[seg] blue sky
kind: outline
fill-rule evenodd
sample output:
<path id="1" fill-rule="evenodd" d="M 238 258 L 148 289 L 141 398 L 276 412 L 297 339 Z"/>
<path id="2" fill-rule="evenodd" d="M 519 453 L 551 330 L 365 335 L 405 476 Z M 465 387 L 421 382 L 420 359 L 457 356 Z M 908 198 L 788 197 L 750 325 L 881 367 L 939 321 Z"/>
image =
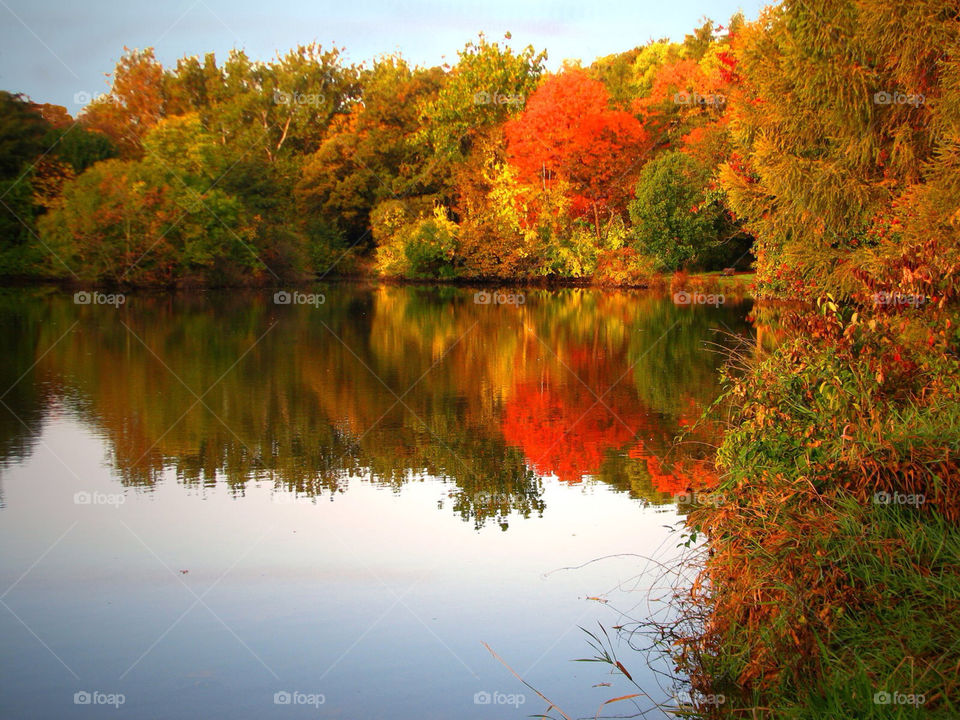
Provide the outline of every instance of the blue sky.
<path id="1" fill-rule="evenodd" d="M 765 3 L 760 0 L 670 0 L 625 2 L 617 0 L 343 0 L 339 2 L 296 0 L 276 5 L 248 0 L 83 0 L 0 0 L 0 89 L 25 93 L 37 101 L 65 105 L 72 114 L 79 110 L 78 99 L 107 90 L 105 74 L 111 72 L 124 46 L 135 48 L 155 47 L 158 59 L 169 67 L 180 57 L 215 52 L 219 61 L 234 47 L 245 49 L 252 58 L 265 60 L 300 43 L 312 42 L 345 47 L 350 61 L 367 61 L 382 53 L 399 51 L 414 63 L 431 65 L 455 61 L 457 50 L 483 30 L 492 39 L 511 31 L 515 48 L 529 44 L 548 51 L 551 69 L 567 58 L 591 62 L 595 57 L 627 50 L 652 38 L 667 37 L 678 40 L 698 25 L 704 14 L 724 24 L 737 9 L 753 20 Z"/>

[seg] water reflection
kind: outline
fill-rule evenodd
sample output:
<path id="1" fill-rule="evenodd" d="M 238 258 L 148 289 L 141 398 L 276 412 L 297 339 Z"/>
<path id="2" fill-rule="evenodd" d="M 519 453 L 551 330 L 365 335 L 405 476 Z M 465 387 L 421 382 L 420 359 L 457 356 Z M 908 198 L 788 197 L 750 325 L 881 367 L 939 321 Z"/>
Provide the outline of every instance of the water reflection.
<path id="1" fill-rule="evenodd" d="M 13 463 L 28 454 L 45 416 L 55 409 L 75 415 L 105 438 L 115 474 L 126 487 L 150 489 L 170 470 L 186 486 L 224 484 L 241 496 L 250 482 L 271 481 L 279 491 L 333 498 L 359 480 L 397 489 L 428 476 L 445 479 L 450 487 L 443 505 L 476 526 L 544 513 L 543 477 L 577 484 L 592 479 L 652 503 L 661 503 L 710 473 L 706 461 L 717 427 L 695 421 L 716 395 L 720 349 L 749 334 L 748 305 L 688 308 L 649 294 L 576 289 L 527 292 L 523 306 L 476 305 L 471 291 L 454 288 L 334 286 L 320 288 L 327 301 L 319 306 L 274 305 L 272 294 L 229 292 L 168 296 L 133 295 L 120 307 L 73 304 L 70 294 L 54 290 L 0 295 L 0 324 L 10 349 L 0 361 L 0 387 L 7 390 L 0 408 L 0 458 Z M 688 442 L 676 449 L 672 440 L 686 430 Z"/>

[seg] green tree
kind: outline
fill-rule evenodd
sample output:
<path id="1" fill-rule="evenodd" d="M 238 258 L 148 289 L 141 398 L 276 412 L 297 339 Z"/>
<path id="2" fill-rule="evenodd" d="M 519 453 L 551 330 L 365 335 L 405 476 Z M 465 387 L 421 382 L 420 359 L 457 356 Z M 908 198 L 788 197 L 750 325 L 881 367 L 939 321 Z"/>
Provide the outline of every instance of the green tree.
<path id="1" fill-rule="evenodd" d="M 29 258 L 36 210 L 33 200 L 33 188 L 31 183 L 34 172 L 34 164 L 46 147 L 43 142 L 50 126 L 33 104 L 21 95 L 0 90 L 0 273 L 19 274 L 28 271 L 31 262 Z"/>
<path id="2" fill-rule="evenodd" d="M 435 98 L 443 80 L 439 67 L 427 70 L 411 67 L 399 56 L 387 56 L 377 60 L 373 67 L 361 74 L 362 98 L 348 113 L 337 118 L 319 149 L 305 159 L 295 193 L 301 215 L 322 232 L 326 229 L 342 235 L 346 244 L 354 244 L 369 234 L 369 214 L 377 203 L 392 198 L 434 194 L 439 189 L 428 168 L 427 148 L 416 139 L 421 105 Z"/>
<path id="3" fill-rule="evenodd" d="M 703 189 L 706 183 L 704 169 L 686 154 L 670 150 L 648 163 L 643 169 L 636 187 L 635 198 L 630 204 L 629 209 L 638 249 L 655 258 L 660 271 L 673 271 L 693 263 L 708 248 L 718 242 L 718 212 L 714 206 L 706 204 Z"/>
<path id="4" fill-rule="evenodd" d="M 468 154 L 474 139 L 483 130 L 500 123 L 523 108 L 527 98 L 537 86 L 546 58 L 546 52 L 537 52 L 531 45 L 515 53 L 506 43 L 490 42 L 481 34 L 478 41 L 468 43 L 460 53 L 457 65 L 450 71 L 436 100 L 426 106 L 423 119 L 423 134 L 437 153 L 458 160 Z"/>

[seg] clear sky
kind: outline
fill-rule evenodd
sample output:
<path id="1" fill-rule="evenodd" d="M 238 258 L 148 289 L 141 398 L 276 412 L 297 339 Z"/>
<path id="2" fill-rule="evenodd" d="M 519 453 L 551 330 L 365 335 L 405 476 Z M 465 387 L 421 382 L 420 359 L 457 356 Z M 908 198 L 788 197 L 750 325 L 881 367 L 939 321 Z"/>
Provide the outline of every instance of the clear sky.
<path id="1" fill-rule="evenodd" d="M 220 61 L 231 48 L 244 48 L 253 59 L 266 60 L 301 43 L 314 41 L 346 48 L 350 62 L 369 60 L 382 53 L 398 51 L 417 64 L 432 65 L 455 61 L 457 51 L 481 30 L 494 40 L 511 31 L 515 48 L 529 44 L 548 51 L 551 69 L 567 58 L 591 62 L 595 57 L 623 51 L 660 37 L 680 40 L 707 16 L 723 24 L 739 9 L 751 20 L 767 2 L 760 0 L 357 0 L 294 0 L 278 4 L 241 0 L 0 0 L 0 89 L 27 94 L 36 101 L 64 105 L 74 114 L 86 96 L 107 90 L 106 73 L 111 72 L 125 45 L 132 48 L 154 47 L 159 60 L 167 67 L 184 55 L 202 55 L 213 50 Z"/>

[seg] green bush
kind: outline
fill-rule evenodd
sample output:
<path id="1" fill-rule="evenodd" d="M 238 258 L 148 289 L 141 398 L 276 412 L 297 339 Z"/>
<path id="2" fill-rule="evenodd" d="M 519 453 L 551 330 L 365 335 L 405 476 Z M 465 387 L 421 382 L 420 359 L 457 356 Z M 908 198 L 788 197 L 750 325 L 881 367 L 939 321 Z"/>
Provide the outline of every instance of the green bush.
<path id="1" fill-rule="evenodd" d="M 719 243 L 719 211 L 714 203 L 706 203 L 704 192 L 708 181 L 703 168 L 692 158 L 680 152 L 670 150 L 646 164 L 641 172 L 635 191 L 635 198 L 629 205 L 629 213 L 634 226 L 634 236 L 637 249 L 655 259 L 657 268 L 660 272 L 671 272 L 695 263 L 710 248 Z"/>

